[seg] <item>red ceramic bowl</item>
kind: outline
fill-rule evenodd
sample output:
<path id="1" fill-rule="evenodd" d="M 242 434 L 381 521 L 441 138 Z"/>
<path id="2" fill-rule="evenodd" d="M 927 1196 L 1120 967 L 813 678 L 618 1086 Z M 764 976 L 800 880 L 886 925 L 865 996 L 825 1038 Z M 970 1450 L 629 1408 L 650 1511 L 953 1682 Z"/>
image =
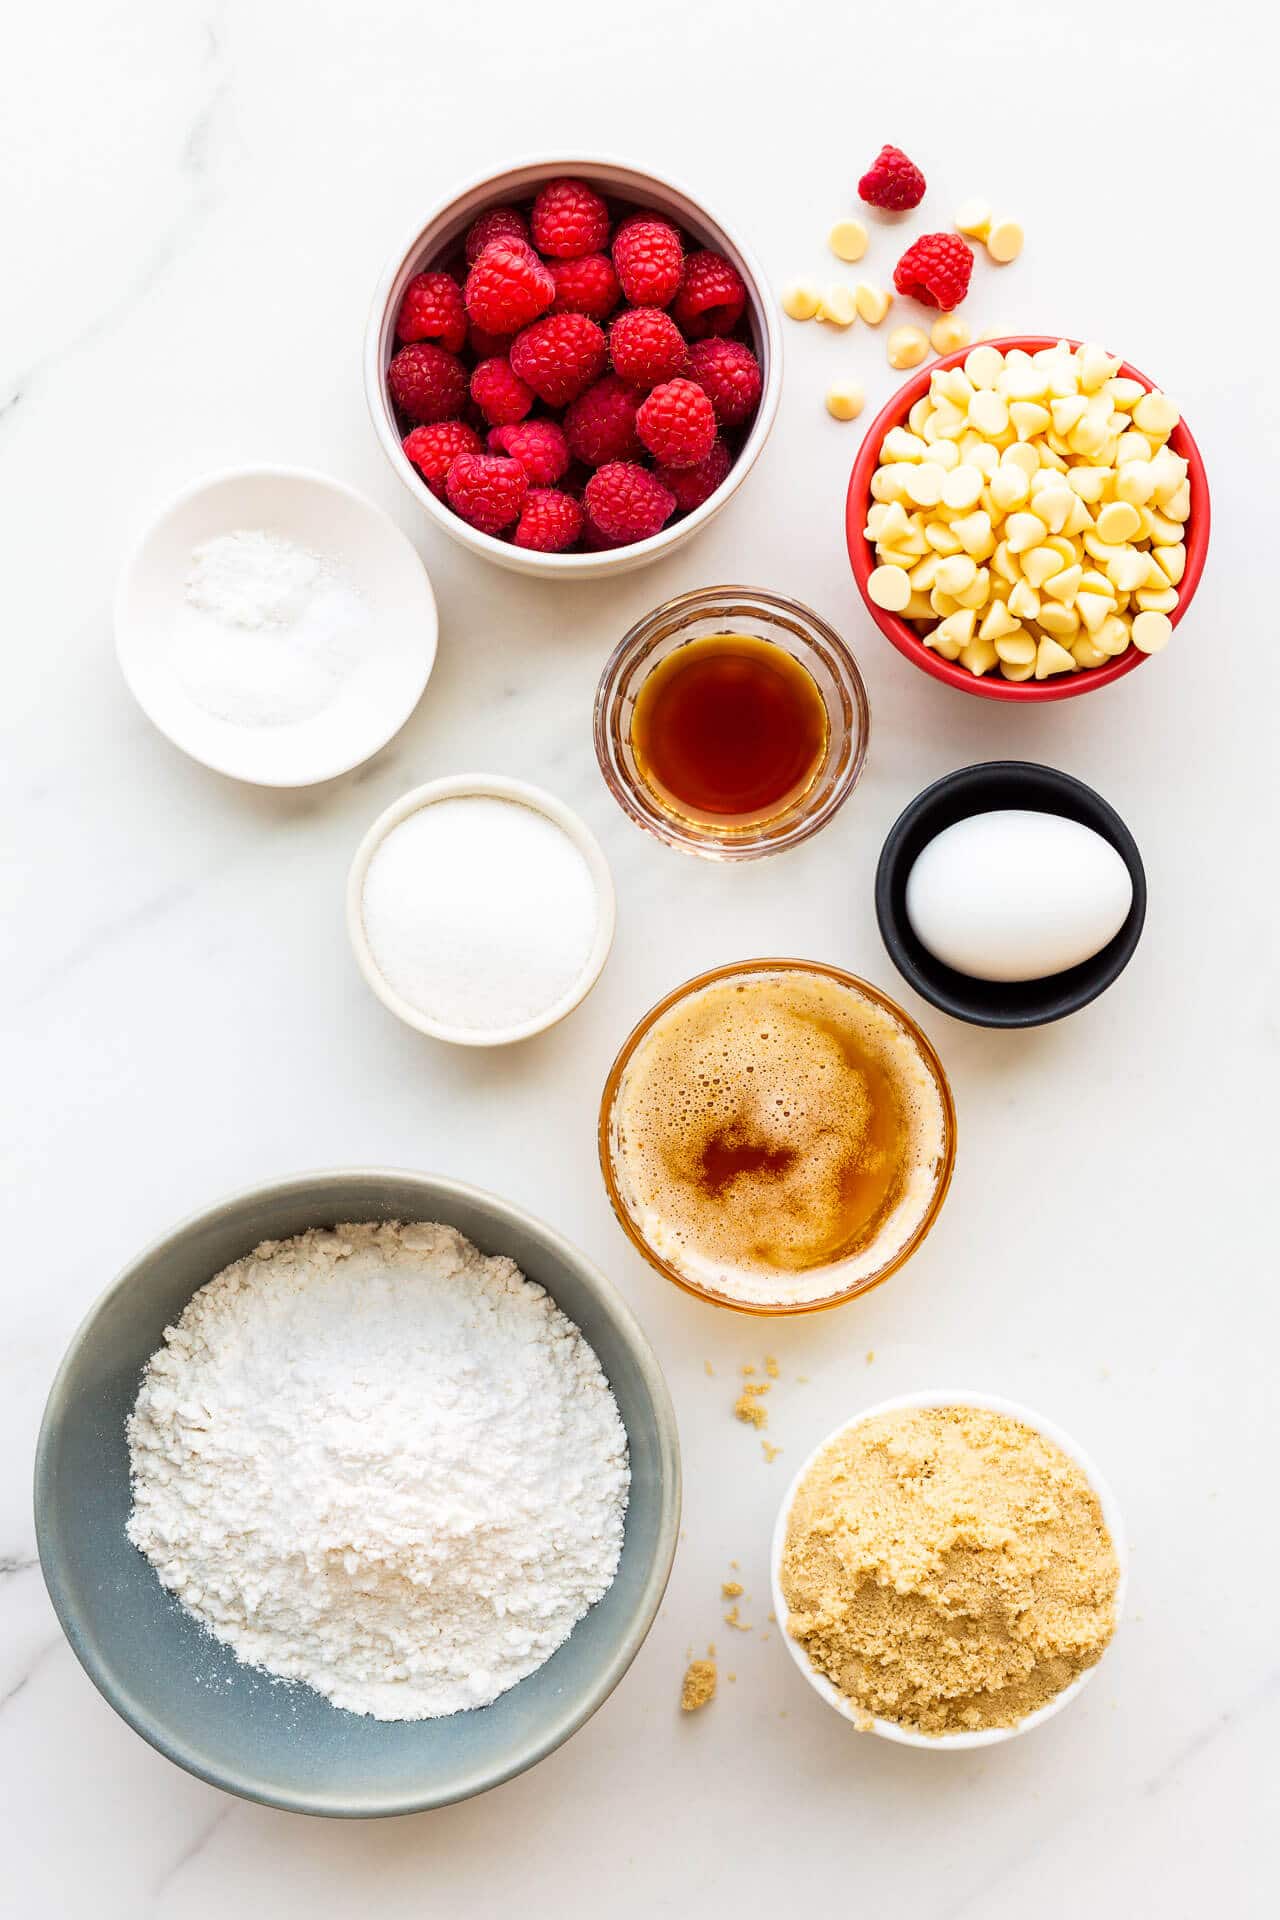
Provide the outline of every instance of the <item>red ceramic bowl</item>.
<path id="1" fill-rule="evenodd" d="M 846 537 L 854 577 L 872 619 L 897 650 L 928 675 L 968 694 L 1007 702 L 1052 701 L 1079 696 L 1114 682 L 1139 667 L 1148 656 L 1132 646 L 1122 655 L 1097 668 L 1080 670 L 1041 682 L 1006 680 L 997 672 L 978 677 L 926 647 L 912 625 L 899 616 L 876 606 L 869 597 L 866 583 L 875 564 L 874 549 L 862 533 L 871 499 L 870 486 L 885 435 L 893 426 L 904 425 L 913 404 L 928 391 L 932 372 L 963 363 L 971 347 L 933 361 L 914 373 L 876 417 L 864 437 L 851 474 L 846 504 Z M 1194 439 L 1181 421 L 1170 437 L 1169 447 L 1188 461 L 1192 511 L 1185 527 L 1186 562 L 1178 603 L 1169 619 L 1176 626 L 1190 606 L 1204 567 L 1210 532 L 1210 501 L 1205 468 Z M 1056 344 L 1058 336 L 1005 336 L 988 342 L 1004 352 L 1017 347 L 1031 353 Z M 1155 383 L 1127 362 L 1119 371 L 1150 389 Z"/>

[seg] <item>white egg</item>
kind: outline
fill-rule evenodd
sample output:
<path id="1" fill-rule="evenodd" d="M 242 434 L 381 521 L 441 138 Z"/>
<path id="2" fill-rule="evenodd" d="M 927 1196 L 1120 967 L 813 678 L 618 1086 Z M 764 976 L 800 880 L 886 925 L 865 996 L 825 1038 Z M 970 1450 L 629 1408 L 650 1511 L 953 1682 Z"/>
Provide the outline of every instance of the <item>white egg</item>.
<path id="1" fill-rule="evenodd" d="M 1011 982 L 1033 980 L 1063 972 L 1098 953 L 1120 930 L 1132 905 L 1133 883 L 1124 861 L 1112 845 L 1088 827 L 1057 815 L 1021 810 L 1003 810 L 974 815 L 943 830 L 920 853 L 906 879 L 906 915 L 918 939 L 933 956 L 961 973 L 988 981 Z"/>

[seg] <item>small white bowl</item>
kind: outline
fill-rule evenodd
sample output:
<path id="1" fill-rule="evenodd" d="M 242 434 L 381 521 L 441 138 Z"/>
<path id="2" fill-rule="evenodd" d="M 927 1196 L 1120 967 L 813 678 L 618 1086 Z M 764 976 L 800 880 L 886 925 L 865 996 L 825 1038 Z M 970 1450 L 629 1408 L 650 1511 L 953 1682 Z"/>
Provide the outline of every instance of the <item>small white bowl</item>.
<path id="1" fill-rule="evenodd" d="M 1026 1407 L 997 1396 L 963 1390 L 928 1390 L 885 1400 L 861 1412 L 828 1434 L 802 1463 L 782 1499 L 771 1543 L 770 1574 L 773 1606 L 782 1637 L 796 1666 L 823 1700 L 846 1719 L 856 1721 L 855 1706 L 813 1667 L 804 1649 L 787 1631 L 789 1609 L 781 1586 L 780 1569 L 790 1511 L 801 1484 L 819 1456 L 837 1437 L 854 1427 L 883 1414 L 914 1409 L 965 1406 L 1003 1414 L 1035 1430 L 1081 1467 L 1098 1500 L 1120 1569 L 1115 1601 L 1116 1624 L 1122 1619 L 1127 1579 L 1127 1549 L 1117 1501 L 1090 1458 L 1066 1432 Z M 1022 1735 L 1050 1719 L 1076 1698 L 1097 1671 L 1100 1661 L 1084 1671 L 1046 1705 L 1011 1727 L 933 1735 L 918 1732 L 882 1718 L 873 1718 L 868 1731 L 901 1745 L 952 1752 L 992 1746 Z"/>
<path id="2" fill-rule="evenodd" d="M 154 725 L 189 756 L 221 774 L 263 786 L 289 788 L 314 784 L 350 771 L 384 746 L 412 714 L 430 677 L 437 649 L 438 617 L 430 580 L 412 543 L 381 509 L 347 486 L 317 473 L 277 466 L 218 473 L 189 485 L 152 523 L 122 568 L 115 597 L 114 620 L 118 662 L 133 696 Z M 324 710 L 304 720 L 272 725 L 239 725 L 205 710 L 175 672 L 173 639 L 184 612 L 184 592 L 194 547 L 237 530 L 264 530 L 339 563 L 348 572 L 373 618 L 361 634 L 362 657 Z"/>
<path id="3" fill-rule="evenodd" d="M 775 303 L 760 264 L 737 234 L 674 181 L 623 163 L 596 157 L 558 158 L 534 158 L 477 181 L 446 198 L 394 253 L 375 290 L 365 339 L 364 368 L 366 395 L 376 433 L 396 473 L 438 528 L 471 551 L 506 568 L 549 579 L 596 579 L 625 572 L 671 553 L 707 524 L 740 487 L 764 446 L 777 412 L 782 382 L 782 336 Z M 704 246 L 728 255 L 748 288 L 747 321 L 763 377 L 762 396 L 754 419 L 727 477 L 704 504 L 648 540 L 597 553 L 553 554 L 528 551 L 477 531 L 435 496 L 403 451 L 385 374 L 394 348 L 394 326 L 405 288 L 411 277 L 458 245 L 473 220 L 487 206 L 531 199 L 542 182 L 563 175 L 583 178 L 600 192 L 671 217 Z"/>
<path id="4" fill-rule="evenodd" d="M 477 1047 L 501 1046 L 527 1039 L 559 1023 L 583 1001 L 600 976 L 612 945 L 616 914 L 616 899 L 611 873 L 602 848 L 583 820 L 553 794 L 528 782 L 485 774 L 463 774 L 441 778 L 409 791 L 377 817 L 358 847 L 348 877 L 346 901 L 347 928 L 356 959 L 367 983 L 385 1006 L 403 1022 L 421 1033 L 452 1044 Z M 387 835 L 410 815 L 435 802 L 458 797 L 491 797 L 520 803 L 545 816 L 565 833 L 586 861 L 596 889 L 598 912 L 595 940 L 580 977 L 568 991 L 542 1013 L 525 1022 L 503 1029 L 476 1029 L 453 1026 L 435 1020 L 402 998 L 387 981 L 376 964 L 365 930 L 363 912 L 363 885 L 372 856 Z"/>

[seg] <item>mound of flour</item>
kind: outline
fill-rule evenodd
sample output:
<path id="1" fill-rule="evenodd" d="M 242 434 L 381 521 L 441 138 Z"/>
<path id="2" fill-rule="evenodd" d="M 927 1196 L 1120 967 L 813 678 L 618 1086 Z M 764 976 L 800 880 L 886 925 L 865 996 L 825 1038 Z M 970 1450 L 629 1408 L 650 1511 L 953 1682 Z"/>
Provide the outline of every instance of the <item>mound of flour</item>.
<path id="1" fill-rule="evenodd" d="M 447 1225 L 348 1225 L 263 1244 L 198 1291 L 147 1366 L 128 1430 L 134 1493 L 127 1534 L 186 1608 L 243 1661 L 311 1686 L 341 1708 L 387 1720 L 433 1717 L 488 1703 L 544 1663 L 612 1582 L 620 1556 L 629 1477 L 625 1428 L 596 1356 L 574 1324 L 507 1257 L 487 1257 Z"/>

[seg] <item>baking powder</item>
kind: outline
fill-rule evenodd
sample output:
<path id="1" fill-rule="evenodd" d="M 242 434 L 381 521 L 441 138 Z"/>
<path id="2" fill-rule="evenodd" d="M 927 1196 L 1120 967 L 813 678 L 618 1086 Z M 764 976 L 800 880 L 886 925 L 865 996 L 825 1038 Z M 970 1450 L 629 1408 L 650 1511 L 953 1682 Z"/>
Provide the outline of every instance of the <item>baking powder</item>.
<path id="1" fill-rule="evenodd" d="M 186 1608 L 243 1661 L 313 1687 L 339 1707 L 388 1721 L 433 1717 L 488 1703 L 543 1664 L 614 1580 L 630 1481 L 625 1428 L 596 1356 L 574 1324 L 504 1256 L 485 1256 L 449 1226 L 381 1224 L 318 1230 L 261 1246 L 197 1292 L 148 1364 L 128 1428 L 134 1497 L 127 1533 Z"/>

